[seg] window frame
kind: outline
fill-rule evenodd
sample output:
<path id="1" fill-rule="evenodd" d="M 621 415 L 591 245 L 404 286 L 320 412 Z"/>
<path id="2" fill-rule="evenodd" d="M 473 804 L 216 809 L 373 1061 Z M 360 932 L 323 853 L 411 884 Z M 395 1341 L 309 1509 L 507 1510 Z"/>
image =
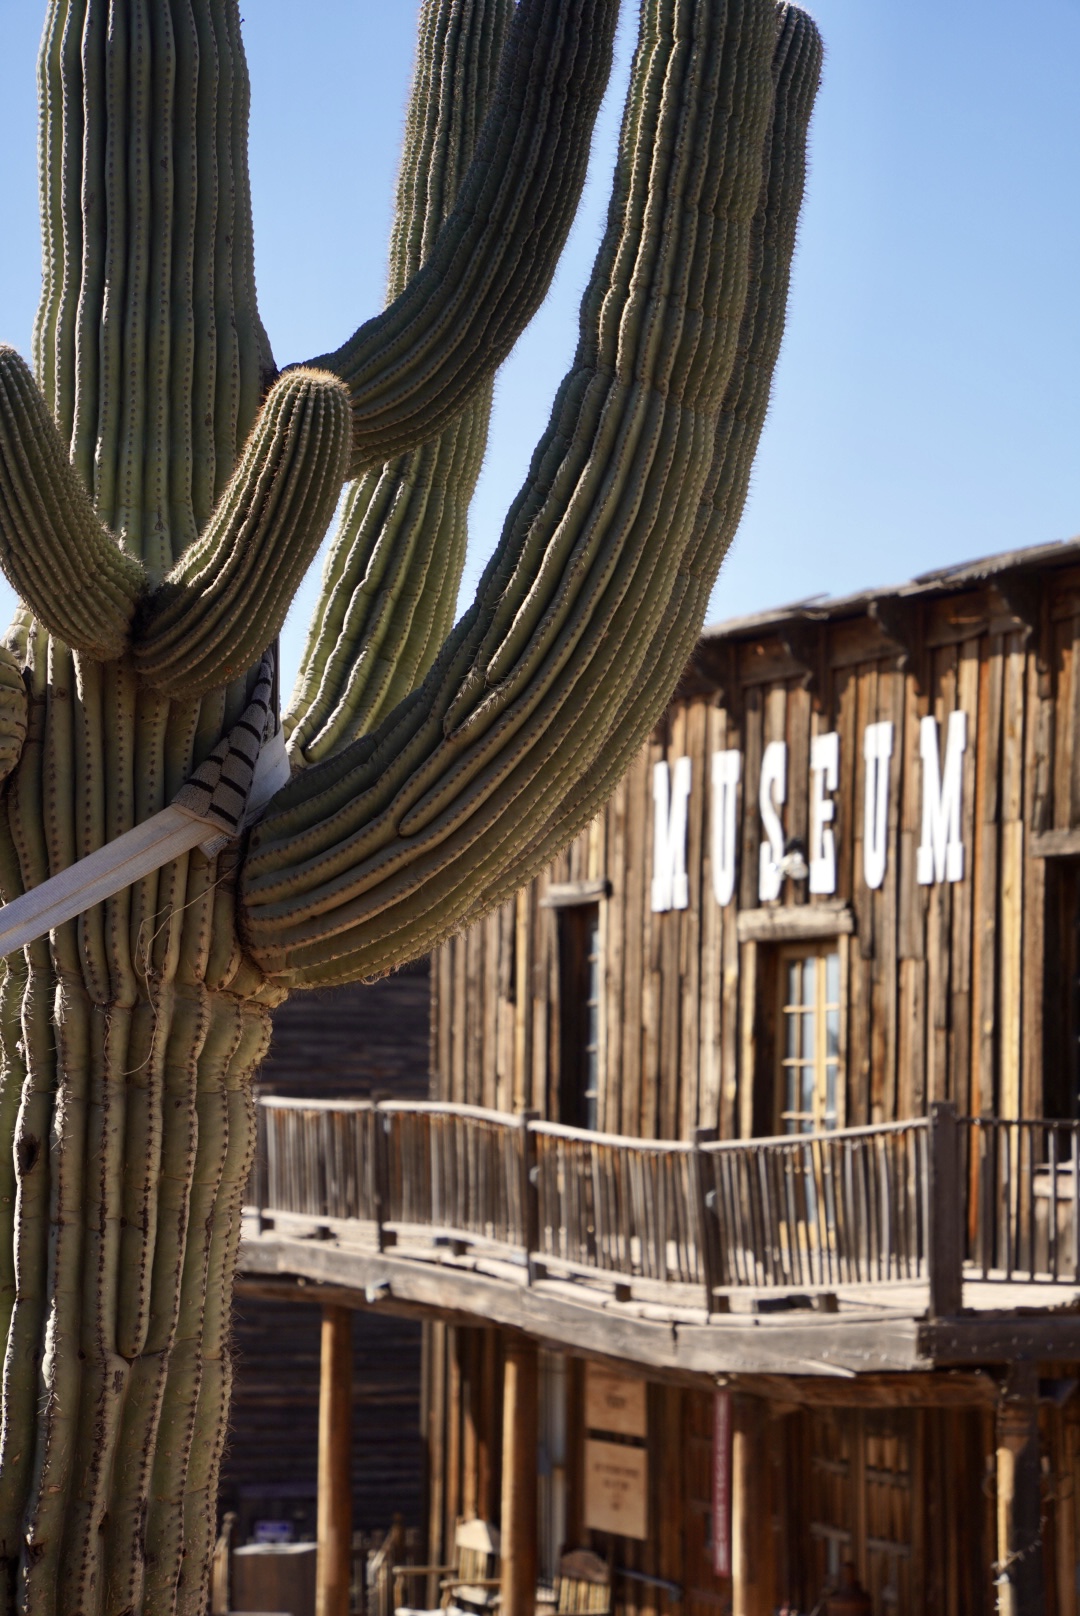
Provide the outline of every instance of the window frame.
<path id="1" fill-rule="evenodd" d="M 834 935 L 778 945 L 775 957 L 774 1003 L 775 1007 L 773 1110 L 774 1133 L 787 1137 L 834 1131 L 846 1126 L 847 1075 L 846 1042 L 848 956 L 846 935 Z M 788 1005 L 787 988 L 788 966 L 795 961 L 804 962 L 811 959 L 816 961 L 814 992 L 815 1048 L 812 1063 L 815 1069 L 814 1102 L 809 1128 L 797 1125 L 808 1113 L 788 1108 L 788 1082 L 791 1065 L 811 1064 L 801 1053 L 795 1057 L 787 1055 L 787 1030 L 792 1008 Z M 831 1058 L 836 1064 L 836 1077 L 833 1123 L 827 1123 L 827 1073 Z M 826 961 L 831 954 L 837 958 L 837 999 L 828 999 L 828 973 Z M 828 1056 L 828 1012 L 835 1009 L 837 1020 L 837 1045 L 835 1057 Z M 795 1013 L 807 1014 L 807 1007 L 799 1007 Z"/>
<path id="2" fill-rule="evenodd" d="M 590 894 L 583 902 L 561 904 L 556 910 L 558 989 L 558 1085 L 550 1112 L 562 1123 L 592 1131 L 603 1127 L 604 1077 L 604 903 Z M 590 1019 L 595 1036 L 590 1038 Z"/>

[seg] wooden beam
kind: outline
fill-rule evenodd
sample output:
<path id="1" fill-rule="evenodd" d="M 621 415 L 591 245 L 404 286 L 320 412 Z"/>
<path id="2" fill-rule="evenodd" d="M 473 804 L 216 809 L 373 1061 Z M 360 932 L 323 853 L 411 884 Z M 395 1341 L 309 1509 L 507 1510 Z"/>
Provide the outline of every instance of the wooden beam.
<path id="1" fill-rule="evenodd" d="M 992 1376 L 981 1371 L 940 1371 L 927 1373 L 885 1374 L 844 1379 L 822 1376 L 740 1375 L 731 1379 L 733 1387 L 790 1410 L 797 1408 L 893 1409 L 924 1408 L 997 1408 L 1000 1383 Z"/>
<path id="2" fill-rule="evenodd" d="M 869 1294 L 858 1315 L 804 1313 L 764 1317 L 740 1314 L 717 1315 L 710 1324 L 660 1319 L 590 1297 L 584 1287 L 540 1281 L 530 1286 L 462 1265 L 417 1261 L 388 1252 L 364 1251 L 323 1241 L 262 1237 L 242 1248 L 241 1264 L 253 1278 L 253 1264 L 301 1276 L 317 1285 L 341 1286 L 358 1304 L 400 1316 L 437 1317 L 463 1322 L 483 1321 L 524 1332 L 555 1347 L 634 1363 L 648 1369 L 684 1371 L 710 1377 L 720 1374 L 817 1372 L 847 1379 L 858 1374 L 926 1369 L 930 1366 L 918 1345 L 925 1330 L 915 1316 L 884 1305 L 877 1311 Z M 1075 1335 L 1071 1362 L 1080 1359 L 1080 1342 Z M 979 1362 L 977 1357 L 951 1361 Z"/>
<path id="3" fill-rule="evenodd" d="M 846 901 L 825 900 L 792 906 L 744 910 L 739 913 L 736 922 L 739 943 L 755 942 L 768 943 L 809 940 L 854 934 L 856 917 Z"/>
<path id="4" fill-rule="evenodd" d="M 605 879 L 586 880 L 550 883 L 539 900 L 539 908 L 550 909 L 572 907 L 598 902 L 609 897 L 611 893 L 611 882 Z"/>
<path id="5" fill-rule="evenodd" d="M 1053 1313 L 1048 1309 L 1041 1314 L 966 1315 L 957 1319 L 930 1321 L 918 1328 L 918 1349 L 922 1355 L 940 1365 L 1007 1364 L 1027 1357 L 1042 1363 L 1075 1363 L 1080 1360 L 1080 1313 L 1071 1309 Z"/>
<path id="6" fill-rule="evenodd" d="M 1040 626 L 1042 619 L 1043 591 L 1040 574 L 1037 569 L 1024 567 L 1003 570 L 992 575 L 988 581 L 1001 598 L 1007 610 L 1024 626 L 1026 644 Z"/>
<path id="7" fill-rule="evenodd" d="M 1036 1364 L 1025 1360 L 1010 1367 L 998 1413 L 997 1428 L 997 1575 L 998 1609 L 1002 1616 L 1044 1616 L 1041 1473 L 1038 1419 L 1038 1377 Z"/>
<path id="8" fill-rule="evenodd" d="M 929 1189 L 930 1207 L 928 1226 L 929 1311 L 931 1318 L 953 1317 L 961 1312 L 963 1297 L 963 1235 L 958 1187 L 962 1180 L 958 1117 L 955 1102 L 934 1100 L 930 1107 Z"/>
<path id="9" fill-rule="evenodd" d="M 1028 846 L 1031 856 L 1039 858 L 1070 857 L 1080 856 L 1080 828 L 1069 828 L 1042 832 L 1029 837 Z"/>
<path id="10" fill-rule="evenodd" d="M 804 689 L 813 692 L 819 688 L 823 645 L 826 627 L 801 616 L 794 616 L 778 625 L 776 631 L 787 654 L 800 670 L 801 682 Z"/>
<path id="11" fill-rule="evenodd" d="M 919 638 L 919 614 L 917 604 L 901 599 L 894 595 L 885 595 L 869 600 L 867 608 L 868 616 L 877 623 L 883 635 L 896 647 L 898 654 L 898 667 L 902 670 L 915 672 L 918 666 Z"/>
<path id="12" fill-rule="evenodd" d="M 733 1400 L 732 1471 L 732 1616 L 772 1616 L 775 1607 L 774 1562 L 772 1531 L 771 1468 L 769 1462 L 765 1405 L 757 1398 L 739 1394 Z"/>
<path id="13" fill-rule="evenodd" d="M 316 1592 L 316 1616 L 349 1616 L 349 1598 L 352 1562 L 351 1440 L 352 1311 L 346 1307 L 326 1305 L 322 1317 L 320 1397 L 319 1410 Z"/>
<path id="14" fill-rule="evenodd" d="M 504 1377 L 501 1523 L 501 1616 L 534 1616 L 538 1567 L 537 1493 L 538 1435 L 538 1350 L 535 1342 L 519 1335 L 506 1338 Z"/>

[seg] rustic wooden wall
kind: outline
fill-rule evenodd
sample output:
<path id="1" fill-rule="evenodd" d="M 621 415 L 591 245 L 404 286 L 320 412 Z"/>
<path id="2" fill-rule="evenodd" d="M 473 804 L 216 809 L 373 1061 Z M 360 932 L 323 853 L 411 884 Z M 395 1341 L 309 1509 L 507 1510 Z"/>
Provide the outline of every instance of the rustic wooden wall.
<path id="1" fill-rule="evenodd" d="M 238 1510 L 242 1535 L 255 1517 L 299 1514 L 298 1532 L 314 1536 L 321 1310 L 318 1305 L 260 1300 L 241 1294 L 236 1301 L 233 1330 L 235 1381 L 229 1440 L 223 1465 L 219 1511 Z M 387 1097 L 424 1100 L 428 1094 L 430 990 L 427 960 L 381 981 L 292 996 L 275 1012 L 272 1045 L 257 1078 L 257 1092 L 323 1099 Z M 361 1312 L 354 1315 L 354 1374 L 353 1469 L 354 1520 L 357 1530 L 387 1530 L 396 1511 L 411 1525 L 422 1524 L 425 1478 L 421 1431 L 421 1325 Z"/>
<path id="2" fill-rule="evenodd" d="M 836 900 L 812 900 L 805 884 L 786 883 L 780 908 L 838 901 L 854 912 L 854 934 L 840 939 L 845 991 L 843 1120 L 851 1125 L 922 1113 L 933 1099 L 950 1098 L 975 1113 L 1040 1115 L 1044 1101 L 1045 930 L 1065 864 L 1032 854 L 1035 833 L 1080 827 L 1080 568 L 1065 566 L 1008 595 L 988 586 L 890 600 L 889 634 L 864 609 L 849 617 L 704 640 L 678 697 L 599 817 L 531 888 L 441 950 L 435 959 L 434 1072 L 439 1094 L 507 1110 L 526 1103 L 552 1115 L 558 1086 L 557 914 L 541 905 L 548 883 L 608 879 L 611 895 L 601 905 L 604 990 L 602 1128 L 635 1136 L 686 1137 L 696 1124 L 717 1125 L 726 1138 L 759 1130 L 768 1057 L 767 944 L 737 940 L 738 914 L 758 909 L 758 781 L 763 748 L 774 739 L 789 745 L 785 833 L 807 841 L 811 737 L 834 730 L 842 737 L 835 825 L 838 863 Z M 922 809 L 918 720 L 937 716 L 943 758 L 947 716 L 959 706 L 969 717 L 963 788 L 964 880 L 925 887 L 915 882 Z M 688 837 L 689 908 L 660 914 L 650 912 L 654 762 L 693 760 Z M 862 879 L 863 727 L 884 718 L 895 724 L 889 806 L 889 858 L 884 886 L 872 892 Z M 711 753 L 740 749 L 739 864 L 735 902 L 722 910 L 713 896 L 709 836 Z"/>

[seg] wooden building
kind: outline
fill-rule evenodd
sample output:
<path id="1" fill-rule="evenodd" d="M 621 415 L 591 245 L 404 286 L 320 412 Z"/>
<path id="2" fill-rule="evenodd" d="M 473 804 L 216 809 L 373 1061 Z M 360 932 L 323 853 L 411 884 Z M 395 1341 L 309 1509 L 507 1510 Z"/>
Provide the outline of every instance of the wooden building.
<path id="1" fill-rule="evenodd" d="M 459 1519 L 502 1520 L 503 1613 L 519 1616 L 569 1547 L 590 1547 L 614 1569 L 613 1608 L 646 1612 L 809 1612 L 852 1575 L 877 1616 L 1080 1612 L 1080 782 L 1080 541 L 941 570 L 899 588 L 792 606 L 706 631 L 665 715 L 604 810 L 530 887 L 441 950 L 433 963 L 433 1104 L 266 1116 L 268 1171 L 242 1261 L 282 1286 L 301 1277 L 330 1300 L 424 1318 L 430 1556 L 447 1563 Z M 314 1186 L 299 1164 L 316 1135 L 333 1167 Z"/>
<path id="2" fill-rule="evenodd" d="M 232 1333 L 235 1377 L 230 1430 L 219 1491 L 219 1510 L 236 1515 L 236 1541 L 247 1543 L 258 1528 L 300 1540 L 314 1538 L 316 1525 L 321 1309 L 293 1289 L 287 1300 L 240 1281 Z M 428 1097 L 429 973 L 426 961 L 383 981 L 294 996 L 275 1011 L 271 1049 L 258 1075 L 257 1093 L 262 1099 L 283 1094 L 317 1100 Z M 351 1320 L 353 1420 L 349 1471 L 353 1520 L 357 1531 L 375 1532 L 396 1513 L 409 1525 L 419 1524 L 423 1509 L 424 1465 L 420 1433 L 421 1328 L 416 1322 L 362 1313 Z"/>

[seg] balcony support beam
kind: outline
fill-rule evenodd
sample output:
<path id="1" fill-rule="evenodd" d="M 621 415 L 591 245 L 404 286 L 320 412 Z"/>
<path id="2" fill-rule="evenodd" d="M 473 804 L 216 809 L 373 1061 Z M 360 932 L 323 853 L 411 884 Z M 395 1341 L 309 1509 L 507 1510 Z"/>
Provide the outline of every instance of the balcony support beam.
<path id="1" fill-rule="evenodd" d="M 352 1551 L 351 1444 L 352 1386 L 352 1311 L 345 1306 L 324 1305 L 322 1313 L 320 1393 L 319 1409 L 316 1590 L 316 1616 L 349 1616 Z"/>
<path id="2" fill-rule="evenodd" d="M 1043 1616 L 1046 1610 L 1043 1570 L 1041 1467 L 1038 1422 L 1038 1367 L 1029 1360 L 1010 1364 L 998 1409 L 996 1466 L 997 1478 L 997 1609 L 1001 1616 Z"/>
<path id="3" fill-rule="evenodd" d="M 535 1341 L 523 1336 L 507 1335 L 505 1341 L 501 1518 L 501 1616 L 534 1616 L 538 1567 L 537 1490 L 538 1445 L 538 1349 Z"/>
<path id="4" fill-rule="evenodd" d="M 732 1616 L 770 1616 L 775 1608 L 773 1514 L 766 1405 L 760 1398 L 737 1394 L 733 1400 L 732 1469 Z"/>

